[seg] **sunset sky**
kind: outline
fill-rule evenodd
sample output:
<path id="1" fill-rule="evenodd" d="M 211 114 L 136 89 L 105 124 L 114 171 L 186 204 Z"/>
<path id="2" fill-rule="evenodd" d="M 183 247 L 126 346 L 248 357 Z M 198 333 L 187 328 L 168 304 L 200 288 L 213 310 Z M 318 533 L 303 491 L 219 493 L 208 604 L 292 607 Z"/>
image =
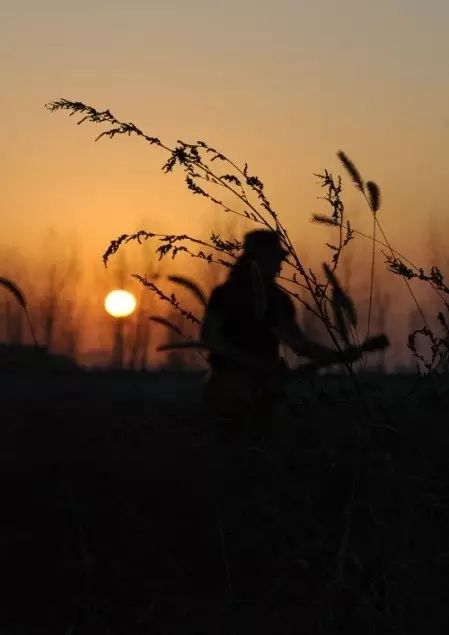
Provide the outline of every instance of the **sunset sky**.
<path id="1" fill-rule="evenodd" d="M 152 231 L 208 234 L 218 216 L 211 206 L 186 191 L 180 176 L 160 173 L 165 154 L 137 139 L 122 138 L 93 143 L 100 130 L 92 124 L 77 125 L 66 113 L 48 113 L 43 104 L 62 97 L 113 110 L 114 114 L 173 144 L 178 137 L 191 142 L 203 138 L 249 168 L 264 181 L 271 200 L 305 253 L 312 251 L 312 241 L 325 239 L 323 231 L 310 223 L 310 215 L 319 209 L 317 180 L 312 174 L 326 168 L 341 172 L 335 154 L 341 148 L 354 160 L 365 177 L 379 182 L 382 192 L 382 220 L 394 246 L 417 260 L 425 259 L 431 230 L 441 238 L 449 236 L 449 192 L 447 188 L 449 163 L 449 3 L 445 0 L 380 0 L 250 1 L 98 0 L 59 1 L 4 0 L 0 23 L 0 71 L 2 82 L 0 181 L 1 250 L 20 258 L 41 257 L 46 234 L 52 228 L 79 249 L 85 262 L 102 272 L 101 256 L 110 239 L 143 226 Z M 348 182 L 346 200 L 357 224 L 366 229 L 369 216 L 355 190 Z"/>

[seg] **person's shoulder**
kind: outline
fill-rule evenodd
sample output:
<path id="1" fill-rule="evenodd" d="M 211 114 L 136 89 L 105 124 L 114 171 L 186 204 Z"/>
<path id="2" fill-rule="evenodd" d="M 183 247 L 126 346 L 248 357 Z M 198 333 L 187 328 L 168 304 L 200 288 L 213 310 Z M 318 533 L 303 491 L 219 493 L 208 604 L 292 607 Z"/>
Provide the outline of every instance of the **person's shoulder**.
<path id="1" fill-rule="evenodd" d="M 218 306 L 224 304 L 228 301 L 231 294 L 231 291 L 228 283 L 225 282 L 215 287 L 212 291 L 209 297 L 208 306 Z"/>

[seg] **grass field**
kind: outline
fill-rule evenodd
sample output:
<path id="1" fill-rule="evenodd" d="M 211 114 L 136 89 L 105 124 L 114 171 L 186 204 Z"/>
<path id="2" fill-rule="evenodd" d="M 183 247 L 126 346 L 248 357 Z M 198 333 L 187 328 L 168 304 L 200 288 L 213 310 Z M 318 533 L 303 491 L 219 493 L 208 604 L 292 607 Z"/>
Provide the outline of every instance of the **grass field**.
<path id="1" fill-rule="evenodd" d="M 135 374 L 90 373 L 3 376 L 1 384 L 2 420 L 0 444 L 2 479 L 1 569 L 6 588 L 1 597 L 1 633 L 181 633 L 185 634 L 296 633 L 445 633 L 449 624 L 447 601 L 449 577 L 448 381 L 402 376 L 365 376 L 367 403 L 362 411 L 343 376 L 323 378 L 292 393 L 296 404 L 296 445 L 281 457 L 262 439 L 249 446 L 215 424 L 201 405 L 201 375 L 174 373 Z M 356 422 L 362 425 L 361 441 L 357 450 Z M 359 468 L 353 490 L 357 456 Z M 376 413 L 369 421 L 366 408 Z"/>

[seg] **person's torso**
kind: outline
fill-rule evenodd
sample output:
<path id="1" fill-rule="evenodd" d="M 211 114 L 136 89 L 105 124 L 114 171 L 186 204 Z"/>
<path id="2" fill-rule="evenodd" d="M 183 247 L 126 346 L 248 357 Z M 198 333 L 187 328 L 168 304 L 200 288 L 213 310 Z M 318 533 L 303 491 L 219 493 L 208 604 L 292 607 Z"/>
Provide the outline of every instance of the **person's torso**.
<path id="1" fill-rule="evenodd" d="M 222 333 L 226 340 L 240 351 L 274 363 L 279 359 L 279 338 L 275 330 L 285 318 L 285 314 L 290 309 L 288 296 L 273 283 L 264 285 L 264 306 L 262 312 L 255 297 L 251 282 L 247 277 L 243 277 L 232 279 L 215 289 L 211 298 L 211 307 L 222 317 Z M 229 367 L 234 365 L 217 354 L 211 354 L 209 361 L 212 367 Z"/>

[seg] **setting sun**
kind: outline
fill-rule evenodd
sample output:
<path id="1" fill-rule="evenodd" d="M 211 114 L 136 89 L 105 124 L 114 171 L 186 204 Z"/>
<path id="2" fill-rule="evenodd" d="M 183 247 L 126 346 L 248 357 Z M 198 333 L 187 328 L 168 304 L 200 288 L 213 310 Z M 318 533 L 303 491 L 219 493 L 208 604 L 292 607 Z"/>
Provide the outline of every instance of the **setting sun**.
<path id="1" fill-rule="evenodd" d="M 133 313 L 136 307 L 136 300 L 133 294 L 124 290 L 113 290 L 106 296 L 104 304 L 106 312 L 115 318 L 126 317 Z"/>

